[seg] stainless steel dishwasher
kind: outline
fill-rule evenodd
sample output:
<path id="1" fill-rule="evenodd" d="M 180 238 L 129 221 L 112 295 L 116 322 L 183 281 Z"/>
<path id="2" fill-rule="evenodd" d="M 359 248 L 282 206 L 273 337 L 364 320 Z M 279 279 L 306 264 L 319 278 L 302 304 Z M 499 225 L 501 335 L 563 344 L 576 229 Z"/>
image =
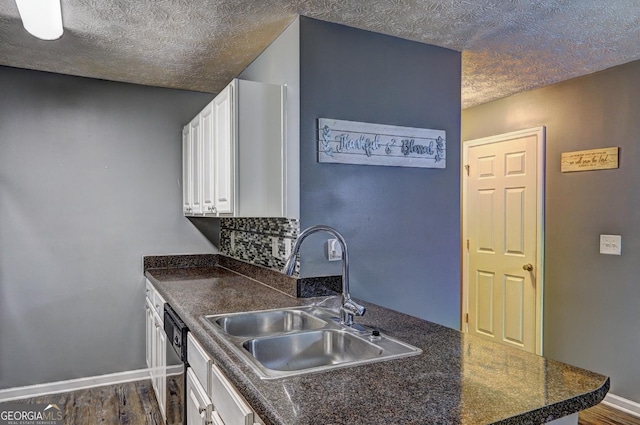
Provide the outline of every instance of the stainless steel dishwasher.
<path id="1" fill-rule="evenodd" d="M 164 330 L 167 336 L 166 343 L 166 360 L 165 379 L 166 397 L 165 404 L 167 425 L 184 425 L 186 422 L 186 405 L 185 401 L 186 381 L 186 369 L 187 355 L 186 357 L 188 328 L 186 325 L 171 307 L 169 304 L 165 303 L 164 308 Z"/>

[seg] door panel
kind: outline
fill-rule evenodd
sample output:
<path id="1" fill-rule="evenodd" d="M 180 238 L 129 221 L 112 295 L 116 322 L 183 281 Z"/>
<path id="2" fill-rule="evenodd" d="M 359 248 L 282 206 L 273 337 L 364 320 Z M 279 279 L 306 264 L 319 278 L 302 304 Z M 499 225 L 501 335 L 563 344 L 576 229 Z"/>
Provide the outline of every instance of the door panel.
<path id="1" fill-rule="evenodd" d="M 476 226 L 477 233 L 477 249 L 486 253 L 492 253 L 495 251 L 494 244 L 494 214 L 493 207 L 495 203 L 495 190 L 479 190 L 477 200 L 478 205 L 477 212 L 478 215 L 477 220 L 484 224 L 481 226 Z"/>
<path id="2" fill-rule="evenodd" d="M 477 162 L 478 172 L 478 178 L 490 178 L 495 177 L 494 166 L 496 160 L 495 156 L 487 156 L 489 157 L 478 158 Z"/>
<path id="3" fill-rule="evenodd" d="M 504 283 L 504 297 L 505 301 L 504 305 L 505 311 L 504 315 L 505 319 L 504 324 L 504 340 L 520 345 L 524 344 L 524 325 L 523 321 L 524 313 L 524 301 L 525 291 L 524 287 L 525 283 L 521 277 L 515 276 L 505 276 Z"/>
<path id="4" fill-rule="evenodd" d="M 482 333 L 490 336 L 494 336 L 493 317 L 493 304 L 494 296 L 493 292 L 495 275 L 490 272 L 486 272 L 478 271 L 476 283 L 477 285 L 477 309 L 476 307 L 477 319 L 476 321 L 477 325 L 476 332 Z"/>
<path id="5" fill-rule="evenodd" d="M 505 239 L 505 254 L 524 256 L 524 242 L 525 210 L 525 188 L 510 188 L 505 190 L 505 227 L 504 231 Z"/>

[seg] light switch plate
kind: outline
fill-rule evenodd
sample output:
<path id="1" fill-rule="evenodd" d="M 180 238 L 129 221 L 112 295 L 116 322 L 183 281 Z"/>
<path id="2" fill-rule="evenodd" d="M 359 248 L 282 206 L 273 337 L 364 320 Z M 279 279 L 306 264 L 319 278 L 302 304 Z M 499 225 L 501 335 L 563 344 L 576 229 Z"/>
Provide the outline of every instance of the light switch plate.
<path id="1" fill-rule="evenodd" d="M 621 255 L 621 235 L 600 235 L 600 253 L 610 255 Z"/>

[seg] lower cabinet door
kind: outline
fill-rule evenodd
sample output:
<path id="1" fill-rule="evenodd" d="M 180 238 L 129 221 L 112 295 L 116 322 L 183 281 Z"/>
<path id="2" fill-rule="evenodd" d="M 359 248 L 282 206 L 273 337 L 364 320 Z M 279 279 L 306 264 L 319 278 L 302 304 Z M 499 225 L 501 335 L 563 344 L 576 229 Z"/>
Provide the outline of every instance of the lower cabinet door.
<path id="1" fill-rule="evenodd" d="M 154 323 L 153 313 L 150 301 L 147 299 L 145 306 L 146 328 L 146 363 L 148 368 L 151 369 L 153 364 L 152 353 L 153 353 L 154 345 L 153 333 L 155 328 Z"/>
<path id="2" fill-rule="evenodd" d="M 186 401 L 187 418 L 186 425 L 209 425 L 212 412 L 212 403 L 206 391 L 198 380 L 191 367 L 187 368 L 186 383 Z"/>
<path id="3" fill-rule="evenodd" d="M 156 374 L 155 381 L 157 388 L 157 400 L 164 420 L 166 421 L 166 408 L 165 404 L 166 396 L 166 338 L 163 328 L 160 323 L 156 323 L 156 344 L 155 348 L 156 352 L 156 363 L 154 367 Z"/>
<path id="4" fill-rule="evenodd" d="M 217 365 L 213 364 L 211 368 L 211 398 L 215 410 L 225 425 L 252 425 L 254 422 L 254 414 L 251 408 L 229 380 L 225 376 L 222 371 Z"/>
<path id="5" fill-rule="evenodd" d="M 214 425 L 225 425 L 224 423 L 217 412 L 214 410 L 213 409 L 211 419 L 211 423 Z"/>

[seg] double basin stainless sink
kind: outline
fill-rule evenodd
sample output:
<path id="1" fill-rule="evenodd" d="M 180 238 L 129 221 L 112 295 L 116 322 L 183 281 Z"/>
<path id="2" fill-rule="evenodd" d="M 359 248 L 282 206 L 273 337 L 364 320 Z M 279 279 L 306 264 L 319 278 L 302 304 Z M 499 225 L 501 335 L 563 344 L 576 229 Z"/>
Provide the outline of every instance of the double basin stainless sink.
<path id="1" fill-rule="evenodd" d="M 205 321 L 211 324 L 211 328 L 238 354 L 243 358 L 262 379 L 273 379 L 392 359 L 420 354 L 422 350 L 370 329 L 362 331 L 341 325 L 334 312 L 317 306 L 307 306 L 291 308 L 241 313 L 205 316 Z"/>

